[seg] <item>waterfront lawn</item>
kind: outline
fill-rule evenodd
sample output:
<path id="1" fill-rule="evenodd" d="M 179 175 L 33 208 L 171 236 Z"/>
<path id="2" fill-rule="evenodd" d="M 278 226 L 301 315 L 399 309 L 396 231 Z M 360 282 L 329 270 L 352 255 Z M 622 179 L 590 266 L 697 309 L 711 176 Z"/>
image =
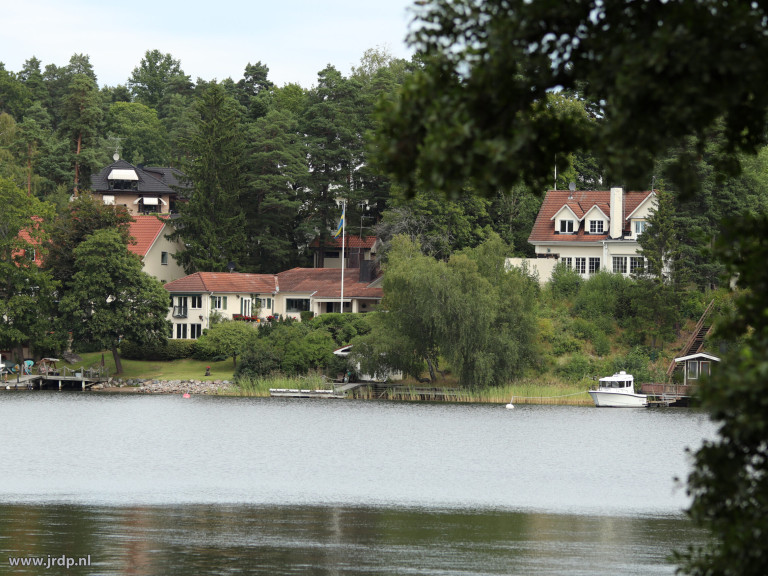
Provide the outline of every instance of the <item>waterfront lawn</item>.
<path id="1" fill-rule="evenodd" d="M 149 361 L 121 359 L 123 370 L 122 375 L 116 375 L 114 360 L 111 352 L 103 352 L 104 362 L 109 371 L 109 375 L 114 378 L 128 379 L 187 380 L 209 381 L 214 380 L 233 380 L 234 366 L 231 358 L 218 362 L 205 361 L 192 359 L 184 359 L 169 361 Z M 61 363 L 69 368 L 96 366 L 100 364 L 102 359 L 102 353 L 96 352 L 79 354 L 83 361 L 76 364 Z M 205 376 L 207 366 L 211 367 L 211 376 Z"/>

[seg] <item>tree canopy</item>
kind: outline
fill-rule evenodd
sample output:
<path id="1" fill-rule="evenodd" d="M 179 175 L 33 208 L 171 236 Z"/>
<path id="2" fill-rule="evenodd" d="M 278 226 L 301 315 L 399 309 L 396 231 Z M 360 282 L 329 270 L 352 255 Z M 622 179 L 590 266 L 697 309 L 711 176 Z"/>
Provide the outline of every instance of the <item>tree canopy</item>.
<path id="1" fill-rule="evenodd" d="M 768 47 L 766 2 L 722 2 L 718 0 L 671 0 L 667 1 L 579 0 L 567 4 L 521 0 L 439 0 L 421 4 L 411 38 L 423 66 L 407 79 L 398 99 L 385 107 L 384 127 L 378 138 L 384 166 L 400 180 L 412 183 L 417 176 L 429 187 L 455 192 L 469 178 L 489 194 L 523 181 L 540 191 L 551 178 L 555 164 L 562 171 L 570 154 L 589 149 L 605 165 L 607 182 L 647 188 L 656 158 L 687 137 L 695 137 L 697 150 L 704 146 L 707 128 L 722 120 L 725 134 L 717 161 L 717 169 L 732 175 L 739 170 L 737 151 L 753 153 L 767 142 L 765 127 L 768 95 L 756 88 L 768 75 L 768 65 L 762 57 Z M 675 181 L 690 192 L 699 186 L 692 167 L 697 156 L 685 153 L 676 159 Z M 575 110 L 552 106 L 553 91 L 581 94 L 594 121 Z"/>

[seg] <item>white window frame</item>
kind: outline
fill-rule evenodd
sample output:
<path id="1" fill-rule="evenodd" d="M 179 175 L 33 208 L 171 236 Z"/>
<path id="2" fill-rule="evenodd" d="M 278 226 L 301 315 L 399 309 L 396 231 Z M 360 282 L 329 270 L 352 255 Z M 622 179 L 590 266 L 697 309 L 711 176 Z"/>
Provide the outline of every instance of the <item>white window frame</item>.
<path id="1" fill-rule="evenodd" d="M 647 221 L 643 220 L 638 220 L 636 221 L 635 222 L 635 236 L 638 237 L 644 233 L 644 232 L 647 228 Z"/>
<path id="2" fill-rule="evenodd" d="M 590 257 L 588 260 L 588 268 L 589 274 L 593 274 L 599 272 L 601 265 L 601 259 L 598 257 Z"/>
<path id="3" fill-rule="evenodd" d="M 202 330 L 202 325 L 199 323 L 194 323 L 190 324 L 190 334 L 189 334 L 191 339 L 197 339 L 201 336 Z"/>
<path id="4" fill-rule="evenodd" d="M 559 232 L 562 234 L 574 234 L 574 221 L 571 219 L 562 219 L 560 221 Z"/>
<path id="5" fill-rule="evenodd" d="M 640 256 L 631 256 L 630 259 L 629 270 L 631 274 L 641 272 L 639 273 L 645 272 L 645 261 L 644 257 Z"/>
<path id="6" fill-rule="evenodd" d="M 600 219 L 596 220 L 590 220 L 590 234 L 604 234 L 604 221 Z"/>
<path id="7" fill-rule="evenodd" d="M 587 259 L 584 257 L 576 257 L 575 260 L 575 268 L 578 273 L 582 274 L 586 274 L 586 265 Z"/>
<path id="8" fill-rule="evenodd" d="M 560 260 L 561 264 L 562 264 L 567 268 L 565 269 L 571 270 L 573 266 L 573 258 L 571 257 L 562 257 Z"/>
<path id="9" fill-rule="evenodd" d="M 201 309 L 202 307 L 202 296 L 200 295 L 193 295 L 189 297 L 191 301 L 190 304 L 190 308 L 193 309 Z"/>
<path id="10" fill-rule="evenodd" d="M 185 323 L 177 323 L 176 326 L 176 339 L 188 339 L 187 336 L 187 324 Z"/>
<path id="11" fill-rule="evenodd" d="M 214 310 L 227 310 L 227 296 L 210 296 L 211 304 L 211 308 Z"/>
<path id="12" fill-rule="evenodd" d="M 627 274 L 628 264 L 626 256 L 613 256 L 612 258 L 613 272 L 616 273 Z"/>
<path id="13" fill-rule="evenodd" d="M 168 252 L 164 251 L 162 251 L 161 254 L 161 265 L 168 265 Z"/>

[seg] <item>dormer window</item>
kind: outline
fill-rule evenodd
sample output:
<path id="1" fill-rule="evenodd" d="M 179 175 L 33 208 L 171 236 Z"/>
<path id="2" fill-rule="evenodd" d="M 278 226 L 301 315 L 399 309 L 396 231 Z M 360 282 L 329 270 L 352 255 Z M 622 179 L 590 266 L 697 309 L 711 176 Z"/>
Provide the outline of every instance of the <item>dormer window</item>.
<path id="1" fill-rule="evenodd" d="M 646 230 L 647 226 L 647 222 L 645 221 L 635 221 L 635 235 L 639 237 Z"/>
<path id="2" fill-rule="evenodd" d="M 560 220 L 560 230 L 559 228 L 560 233 L 574 233 L 574 220 Z"/>
<path id="3" fill-rule="evenodd" d="M 134 169 L 112 169 L 107 178 L 110 190 L 138 190 L 138 176 Z"/>
<path id="4" fill-rule="evenodd" d="M 601 220 L 591 220 L 590 223 L 590 234 L 604 234 L 604 222 Z"/>

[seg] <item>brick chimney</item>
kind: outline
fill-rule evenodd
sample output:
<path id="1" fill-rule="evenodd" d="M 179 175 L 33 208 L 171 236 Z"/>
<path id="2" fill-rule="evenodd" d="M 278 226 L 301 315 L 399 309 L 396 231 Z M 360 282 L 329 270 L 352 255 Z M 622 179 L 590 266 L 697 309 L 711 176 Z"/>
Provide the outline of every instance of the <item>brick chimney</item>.
<path id="1" fill-rule="evenodd" d="M 624 218 L 623 195 L 623 189 L 620 187 L 612 187 L 610 190 L 610 212 L 609 216 L 610 220 L 609 231 L 609 237 L 612 239 L 622 238 Z"/>

